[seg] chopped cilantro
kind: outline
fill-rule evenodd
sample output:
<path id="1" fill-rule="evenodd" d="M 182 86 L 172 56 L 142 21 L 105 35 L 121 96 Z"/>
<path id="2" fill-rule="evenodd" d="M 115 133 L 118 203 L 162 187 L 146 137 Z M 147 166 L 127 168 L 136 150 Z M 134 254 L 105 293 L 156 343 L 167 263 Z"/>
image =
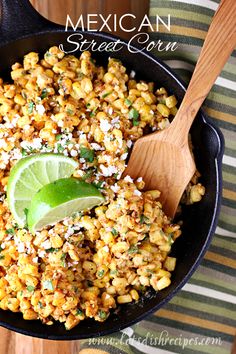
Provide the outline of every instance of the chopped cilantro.
<path id="1" fill-rule="evenodd" d="M 81 147 L 80 150 L 80 157 L 85 159 L 85 160 L 89 162 L 93 162 L 94 158 L 94 151 L 90 149 L 85 147 Z"/>
<path id="2" fill-rule="evenodd" d="M 116 275 L 118 272 L 116 269 L 115 270 L 111 270 L 110 273 L 110 275 Z"/>
<path id="3" fill-rule="evenodd" d="M 149 240 L 149 236 L 150 235 L 146 234 L 142 241 L 146 241 Z"/>
<path id="4" fill-rule="evenodd" d="M 89 178 L 93 175 L 94 171 L 93 169 L 89 169 L 88 171 L 87 169 L 87 173 L 85 173 L 82 177 L 83 180 L 85 180 Z"/>
<path id="5" fill-rule="evenodd" d="M 45 280 L 43 283 L 43 288 L 49 290 L 53 291 L 54 289 L 54 288 L 53 284 L 51 280 Z"/>
<path id="6" fill-rule="evenodd" d="M 35 289 L 35 287 L 30 285 L 29 286 L 28 284 L 27 289 L 29 292 L 33 292 Z"/>
<path id="7" fill-rule="evenodd" d="M 21 94 L 24 99 L 27 99 L 27 96 L 25 92 L 23 90 Z"/>
<path id="8" fill-rule="evenodd" d="M 110 95 L 112 92 L 108 92 L 104 94 L 102 96 L 103 99 Z"/>
<path id="9" fill-rule="evenodd" d="M 133 104 L 132 103 L 129 99 L 125 99 L 125 105 L 129 107 Z"/>
<path id="10" fill-rule="evenodd" d="M 134 108 L 131 108 L 129 112 L 129 119 L 132 119 L 133 120 L 133 124 L 134 126 L 138 126 L 139 124 L 139 119 L 138 121 L 139 116 L 139 112 Z"/>
<path id="11" fill-rule="evenodd" d="M 48 58 L 52 56 L 52 55 L 48 50 L 45 54 L 45 57 Z"/>
<path id="12" fill-rule="evenodd" d="M 143 213 L 140 217 L 140 223 L 142 224 L 146 223 L 146 225 L 149 221 L 149 220 Z"/>
<path id="13" fill-rule="evenodd" d="M 3 249 L 0 244 L 0 253 Z"/>
<path id="14" fill-rule="evenodd" d="M 174 242 L 172 236 L 173 238 L 173 234 L 172 233 L 168 235 L 168 241 L 169 245 L 172 245 Z"/>
<path id="15" fill-rule="evenodd" d="M 82 72 L 78 72 L 78 76 L 77 74 L 78 79 L 81 79 L 81 81 L 84 77 L 85 76 Z"/>
<path id="16" fill-rule="evenodd" d="M 46 88 L 45 87 L 42 91 L 41 95 L 41 99 L 42 99 L 46 98 L 48 93 Z"/>
<path id="17" fill-rule="evenodd" d="M 61 258 L 60 257 L 62 267 L 65 267 L 66 265 L 66 261 L 65 263 L 66 257 L 66 253 L 62 253 Z"/>
<path id="18" fill-rule="evenodd" d="M 5 255 L 0 254 L 0 260 L 4 259 L 5 257 Z"/>
<path id="19" fill-rule="evenodd" d="M 28 103 L 28 113 L 31 114 L 33 113 L 34 105 L 34 104 L 32 101 Z"/>
<path id="20" fill-rule="evenodd" d="M 70 140 L 67 140 L 65 144 L 68 145 L 72 144 L 73 146 L 74 144 L 74 142 Z"/>
<path id="21" fill-rule="evenodd" d="M 57 134 L 56 137 L 56 141 L 58 141 L 62 138 L 62 134 Z"/>
<path id="22" fill-rule="evenodd" d="M 73 110 L 69 108 L 66 110 L 66 113 L 72 116 L 74 114 L 74 110 Z"/>
<path id="23" fill-rule="evenodd" d="M 133 119 L 133 126 L 138 126 L 139 125 L 139 121 L 135 119 Z"/>
<path id="24" fill-rule="evenodd" d="M 15 232 L 14 228 L 9 228 L 11 229 L 8 229 L 4 232 L 9 235 L 10 233 L 10 235 L 14 235 Z"/>
<path id="25" fill-rule="evenodd" d="M 78 293 L 79 288 L 76 286 L 72 286 L 74 292 L 77 293 Z"/>
<path id="26" fill-rule="evenodd" d="M 129 254 L 137 253 L 138 252 L 138 248 L 137 245 L 133 245 L 129 248 L 128 253 Z"/>
<path id="27" fill-rule="evenodd" d="M 22 148 L 22 151 L 21 149 L 22 156 L 27 156 L 28 155 L 26 149 Z"/>
<path id="28" fill-rule="evenodd" d="M 96 106 L 90 114 L 90 117 L 94 117 L 97 109 L 97 108 Z"/>
<path id="29" fill-rule="evenodd" d="M 59 153 L 63 153 L 64 152 L 64 148 L 61 144 L 57 144 L 57 150 Z"/>
<path id="30" fill-rule="evenodd" d="M 140 290 L 143 294 L 146 290 L 146 287 L 144 285 L 140 285 L 139 291 Z"/>
<path id="31" fill-rule="evenodd" d="M 132 119 L 138 119 L 139 115 L 139 113 L 135 108 L 131 108 L 129 112 L 129 118 Z"/>
<path id="32" fill-rule="evenodd" d="M 92 184 L 98 189 L 100 189 L 102 187 L 103 181 L 98 181 L 100 182 L 93 182 Z"/>
<path id="33" fill-rule="evenodd" d="M 88 103 L 86 104 L 86 108 L 88 108 L 92 105 L 89 103 Z"/>
<path id="34" fill-rule="evenodd" d="M 105 320 L 107 317 L 107 313 L 105 311 L 101 310 L 98 311 L 98 317 L 99 315 L 100 319 Z"/>
<path id="35" fill-rule="evenodd" d="M 76 312 L 77 317 L 78 316 L 82 316 L 83 315 L 83 311 L 81 309 L 77 309 Z"/>
<path id="36" fill-rule="evenodd" d="M 45 307 L 43 305 L 40 301 L 38 302 L 40 309 L 42 309 Z"/>
<path id="37" fill-rule="evenodd" d="M 111 231 L 114 236 L 117 236 L 118 234 L 117 230 L 114 228 L 113 227 Z"/>
<path id="38" fill-rule="evenodd" d="M 87 283 L 88 287 L 93 287 L 93 281 L 89 280 L 87 280 Z"/>
<path id="39" fill-rule="evenodd" d="M 101 278 L 104 276 L 105 271 L 104 270 L 99 270 L 101 271 L 98 271 L 97 275 L 100 279 Z"/>
<path id="40" fill-rule="evenodd" d="M 50 247 L 52 248 L 46 249 L 46 253 L 51 253 L 58 252 L 59 249 L 58 248 L 54 248 Z"/>

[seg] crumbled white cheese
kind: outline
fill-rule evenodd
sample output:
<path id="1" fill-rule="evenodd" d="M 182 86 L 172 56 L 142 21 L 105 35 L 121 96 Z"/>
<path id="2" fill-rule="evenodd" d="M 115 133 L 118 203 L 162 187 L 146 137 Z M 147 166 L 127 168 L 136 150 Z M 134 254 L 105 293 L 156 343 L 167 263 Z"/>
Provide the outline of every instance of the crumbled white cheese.
<path id="1" fill-rule="evenodd" d="M 103 132 L 105 133 L 109 131 L 112 126 L 111 125 L 106 119 L 101 119 L 100 123 L 100 127 Z"/>
<path id="2" fill-rule="evenodd" d="M 35 257 L 31 260 L 35 263 L 38 263 L 38 257 Z"/>
<path id="3" fill-rule="evenodd" d="M 124 181 L 131 183 L 133 183 L 133 179 L 128 175 L 124 178 Z"/>
<path id="4" fill-rule="evenodd" d="M 109 251 L 109 247 L 107 245 L 103 247 L 103 250 L 108 253 Z"/>
<path id="5" fill-rule="evenodd" d="M 43 258 L 46 254 L 47 253 L 43 250 L 41 250 L 38 252 L 38 256 L 41 258 Z"/>
<path id="6" fill-rule="evenodd" d="M 114 193 L 117 193 L 120 189 L 120 188 L 117 184 L 116 182 L 114 186 L 110 186 L 111 190 L 113 190 Z"/>
<path id="7" fill-rule="evenodd" d="M 30 129 L 31 128 L 29 124 L 27 124 L 23 126 L 23 130 L 26 131 Z"/>
<path id="8" fill-rule="evenodd" d="M 13 148 L 15 149 L 11 150 L 11 160 L 18 160 L 22 158 L 22 154 L 20 149 L 18 148 Z"/>
<path id="9" fill-rule="evenodd" d="M 0 148 L 4 148 L 7 147 L 7 143 L 4 139 L 0 139 Z"/>
<path id="10" fill-rule="evenodd" d="M 11 124 L 15 127 L 16 127 L 18 119 L 20 118 L 20 115 L 16 114 L 11 121 Z"/>
<path id="11" fill-rule="evenodd" d="M 47 241 L 44 241 L 41 245 L 42 248 L 46 249 L 50 249 L 52 246 L 50 240 L 45 240 Z"/>
<path id="12" fill-rule="evenodd" d="M 107 167 L 102 164 L 101 163 L 100 168 L 104 177 L 108 177 L 113 175 L 114 174 L 118 172 L 117 169 L 117 167 L 113 166 L 109 166 Z"/>
<path id="13" fill-rule="evenodd" d="M 103 150 L 103 149 L 99 144 L 95 143 L 91 143 L 91 146 L 93 150 L 98 151 Z"/>
<path id="14" fill-rule="evenodd" d="M 131 147 L 133 144 L 134 143 L 130 140 L 128 140 L 127 143 L 127 147 L 130 148 L 131 148 Z"/>
<path id="15" fill-rule="evenodd" d="M 20 253 L 26 252 L 25 251 L 25 246 L 23 242 L 19 242 L 17 246 L 19 254 Z"/>
<path id="16" fill-rule="evenodd" d="M 42 139 L 40 138 L 34 138 L 32 142 L 31 147 L 35 149 L 41 149 L 42 145 Z"/>
<path id="17" fill-rule="evenodd" d="M 126 159 L 128 155 L 128 153 L 125 153 L 121 155 L 120 159 L 122 160 L 126 160 Z"/>
<path id="18" fill-rule="evenodd" d="M 11 122 L 7 122 L 3 125 L 5 125 L 5 128 L 10 129 L 12 129 L 14 127 L 12 123 Z"/>
<path id="19" fill-rule="evenodd" d="M 74 229 L 72 227 L 68 226 L 68 228 L 65 234 L 64 233 L 64 238 L 67 239 L 72 235 L 74 234 Z"/>
<path id="20" fill-rule="evenodd" d="M 137 190 L 134 190 L 134 195 L 137 196 L 141 196 L 142 194 L 139 190 L 135 189 Z"/>
<path id="21" fill-rule="evenodd" d="M 77 151 L 74 149 L 73 148 L 70 152 L 70 154 L 73 158 L 74 157 L 78 155 L 78 151 Z"/>
<path id="22" fill-rule="evenodd" d="M 36 104 L 36 111 L 37 111 L 39 115 L 43 115 L 45 112 L 45 108 L 42 104 L 38 104 L 37 106 Z"/>
<path id="23" fill-rule="evenodd" d="M 111 107 L 109 107 L 108 112 L 109 115 L 112 115 L 113 113 L 113 108 Z"/>
<path id="24" fill-rule="evenodd" d="M 118 116 L 116 117 L 111 120 L 111 124 L 114 125 L 117 123 L 119 123 L 120 119 L 120 117 Z"/>
<path id="25" fill-rule="evenodd" d="M 143 180 L 142 176 L 141 178 L 140 176 L 137 180 L 137 182 L 142 182 Z"/>
<path id="26" fill-rule="evenodd" d="M 84 174 L 85 173 L 81 170 L 77 170 L 76 173 L 80 176 L 82 177 Z"/>
<path id="27" fill-rule="evenodd" d="M 133 69 L 130 73 L 130 78 L 133 79 L 136 75 L 136 73 Z"/>
<path id="28" fill-rule="evenodd" d="M 105 161 L 109 164 L 112 158 L 110 155 L 104 155 L 103 157 Z"/>

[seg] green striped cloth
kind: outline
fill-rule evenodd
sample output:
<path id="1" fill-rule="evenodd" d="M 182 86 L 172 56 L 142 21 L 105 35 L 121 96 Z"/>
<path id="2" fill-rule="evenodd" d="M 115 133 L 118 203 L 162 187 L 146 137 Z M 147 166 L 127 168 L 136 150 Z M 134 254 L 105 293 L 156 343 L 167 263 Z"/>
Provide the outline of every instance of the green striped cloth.
<path id="1" fill-rule="evenodd" d="M 236 280 L 235 276 L 236 264 L 236 52 L 235 50 L 212 89 L 205 103 L 205 110 L 214 123 L 220 127 L 225 137 L 225 154 L 223 160 L 223 203 L 218 225 L 213 241 L 200 266 L 188 283 L 169 303 L 156 313 L 137 324 L 119 333 L 94 340 L 81 341 L 81 354 L 120 353 L 147 353 L 151 354 L 186 353 L 201 353 L 230 354 L 236 330 Z M 160 39 L 164 42 L 174 41 L 178 42 L 178 49 L 173 52 L 152 52 L 162 59 L 187 82 L 189 81 L 213 15 L 219 4 L 220 0 L 151 0 L 150 17 L 154 24 L 154 16 L 158 15 L 167 22 L 167 15 L 171 14 L 171 33 L 161 26 L 158 33 L 150 33 L 152 40 Z"/>

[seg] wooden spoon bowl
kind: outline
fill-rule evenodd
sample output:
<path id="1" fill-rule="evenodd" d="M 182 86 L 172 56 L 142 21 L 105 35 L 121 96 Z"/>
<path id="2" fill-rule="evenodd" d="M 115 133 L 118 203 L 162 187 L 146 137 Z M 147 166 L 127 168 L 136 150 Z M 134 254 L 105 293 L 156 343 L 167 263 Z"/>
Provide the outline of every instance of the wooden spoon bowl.
<path id="1" fill-rule="evenodd" d="M 135 144 L 125 174 L 130 175 L 135 179 L 142 176 L 145 182 L 145 189 L 148 190 L 159 189 L 161 192 L 160 200 L 167 215 L 173 217 L 175 214 L 177 206 L 188 183 L 196 171 L 196 167 L 193 156 L 190 150 L 187 137 L 182 144 L 178 141 L 179 136 L 175 136 L 177 131 L 173 129 L 171 124 L 168 128 L 162 131 L 145 136 L 139 139 Z"/>
<path id="2" fill-rule="evenodd" d="M 133 179 L 142 176 L 145 182 L 146 189 L 159 189 L 161 193 L 160 199 L 163 204 L 163 209 L 168 216 L 174 217 L 178 205 L 182 195 L 187 185 L 191 179 L 196 169 L 194 160 L 188 144 L 188 133 L 199 109 L 236 45 L 236 0 L 222 0 L 211 24 L 190 83 L 181 105 L 176 116 L 170 126 L 166 129 L 141 138 L 135 144 L 126 170 L 124 175 L 130 175 Z"/>

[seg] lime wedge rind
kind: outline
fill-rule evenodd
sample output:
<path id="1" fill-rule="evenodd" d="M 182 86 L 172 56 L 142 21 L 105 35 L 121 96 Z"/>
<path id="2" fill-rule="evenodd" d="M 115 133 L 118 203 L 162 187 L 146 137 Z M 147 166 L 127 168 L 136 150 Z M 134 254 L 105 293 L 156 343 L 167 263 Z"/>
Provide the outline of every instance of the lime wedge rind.
<path id="1" fill-rule="evenodd" d="M 11 170 L 8 182 L 7 193 L 8 205 L 17 223 L 22 227 L 25 225 L 26 219 L 24 209 L 29 207 L 30 202 L 34 194 L 43 186 L 59 178 L 70 177 L 78 166 L 78 162 L 77 162 L 71 158 L 59 154 L 46 153 L 42 154 L 34 154 L 21 159 L 16 164 Z M 16 201 L 29 200 L 29 202 L 22 205 Z M 54 168 L 58 173 L 49 173 L 49 171 L 53 171 Z M 58 168 L 63 165 L 64 165 L 62 169 Z M 48 164 L 50 167 L 46 168 Z"/>
<path id="2" fill-rule="evenodd" d="M 104 198 L 99 190 L 92 185 L 74 178 L 63 178 L 46 185 L 38 192 L 33 197 L 30 205 L 27 219 L 29 228 L 32 234 L 46 226 L 54 224 L 59 221 L 63 220 L 64 218 L 69 217 L 75 212 L 91 209 L 96 206 L 100 205 L 104 202 Z"/>
<path id="3" fill-rule="evenodd" d="M 43 221 L 40 220 L 34 227 L 35 230 L 39 230 L 43 228 L 48 225 L 52 225 L 70 216 L 76 211 L 88 210 L 93 208 L 93 207 L 97 206 L 103 202 L 103 198 L 98 205 L 98 198 L 88 197 L 87 197 L 85 202 L 84 200 L 84 206 L 79 206 L 78 208 L 78 204 L 76 200 L 70 201 L 63 204 L 63 211 L 61 206 L 59 206 L 49 211 L 45 216 L 41 216 L 43 217 Z"/>

